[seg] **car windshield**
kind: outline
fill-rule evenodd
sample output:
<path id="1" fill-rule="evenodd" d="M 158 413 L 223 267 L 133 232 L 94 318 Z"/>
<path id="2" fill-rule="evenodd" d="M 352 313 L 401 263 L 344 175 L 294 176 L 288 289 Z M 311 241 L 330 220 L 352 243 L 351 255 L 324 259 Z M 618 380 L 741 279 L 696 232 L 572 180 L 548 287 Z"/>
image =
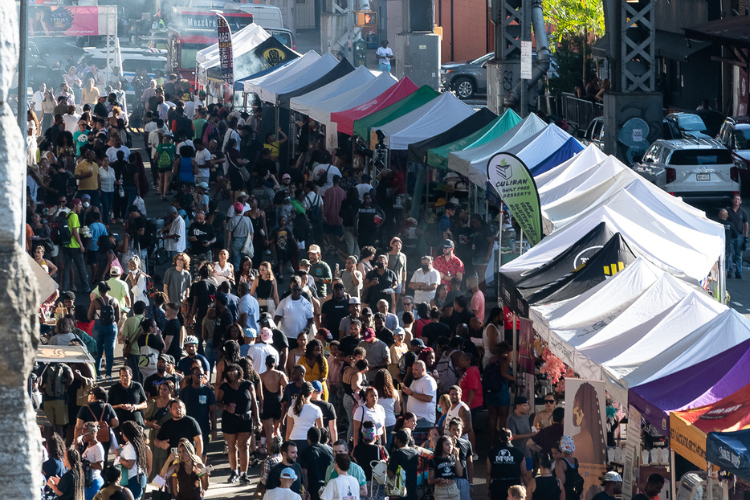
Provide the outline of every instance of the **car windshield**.
<path id="1" fill-rule="evenodd" d="M 696 149 L 698 150 L 675 150 L 669 161 L 669 165 L 724 165 L 733 163 L 732 157 L 729 151 L 724 149 L 708 150 Z"/>
<path id="2" fill-rule="evenodd" d="M 283 32 L 274 32 L 273 35 L 277 40 L 288 47 L 291 47 L 292 45 L 291 35 L 289 33 Z"/>
<path id="3" fill-rule="evenodd" d="M 489 53 L 489 54 L 484 55 L 470 62 L 470 64 L 480 65 L 484 63 L 490 59 L 493 55 L 493 53 Z"/>
<path id="4" fill-rule="evenodd" d="M 750 149 L 750 128 L 737 129 L 737 127 L 734 131 L 734 137 L 736 145 L 736 149 L 741 150 L 745 150 Z"/>
<path id="5" fill-rule="evenodd" d="M 706 130 L 706 126 L 703 121 L 699 116 L 691 114 L 684 115 L 678 116 L 678 124 L 680 129 L 688 131 L 694 131 L 701 132 Z"/>

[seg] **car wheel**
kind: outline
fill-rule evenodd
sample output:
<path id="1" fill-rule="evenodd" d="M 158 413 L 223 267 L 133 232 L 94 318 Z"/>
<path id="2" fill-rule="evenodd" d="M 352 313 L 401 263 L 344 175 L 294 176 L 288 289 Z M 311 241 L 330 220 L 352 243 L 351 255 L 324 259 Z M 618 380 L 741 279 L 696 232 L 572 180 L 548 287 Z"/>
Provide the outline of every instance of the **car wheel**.
<path id="1" fill-rule="evenodd" d="M 467 78 L 462 77 L 457 79 L 453 82 L 452 86 L 456 94 L 459 99 L 464 100 L 470 99 L 474 96 L 475 92 L 475 87 L 472 81 Z"/>

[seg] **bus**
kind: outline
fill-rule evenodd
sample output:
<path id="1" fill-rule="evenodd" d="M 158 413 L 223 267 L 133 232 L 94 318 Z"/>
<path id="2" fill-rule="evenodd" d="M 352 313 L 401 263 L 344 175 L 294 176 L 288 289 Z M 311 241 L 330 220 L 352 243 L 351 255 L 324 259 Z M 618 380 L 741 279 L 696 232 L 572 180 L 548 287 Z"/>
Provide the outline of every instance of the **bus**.
<path id="1" fill-rule="evenodd" d="M 197 52 L 217 42 L 217 17 L 215 12 L 207 11 L 200 11 L 188 8 L 174 8 L 168 21 L 167 60 L 168 73 L 176 73 L 179 78 L 188 80 L 196 86 L 196 60 Z M 221 14 L 226 18 L 232 32 L 232 34 L 253 23 L 253 15 L 245 12 L 229 12 L 225 11 Z"/>

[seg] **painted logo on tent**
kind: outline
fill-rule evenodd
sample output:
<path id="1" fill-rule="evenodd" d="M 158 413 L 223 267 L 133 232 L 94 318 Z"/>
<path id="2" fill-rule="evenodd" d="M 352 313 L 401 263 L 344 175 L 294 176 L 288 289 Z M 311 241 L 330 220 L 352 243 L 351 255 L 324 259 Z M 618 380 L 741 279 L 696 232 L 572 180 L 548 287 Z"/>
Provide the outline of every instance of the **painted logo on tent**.
<path id="1" fill-rule="evenodd" d="M 275 66 L 281 63 L 286 60 L 286 53 L 276 48 L 269 48 L 263 52 L 263 56 L 271 66 Z"/>
<path id="2" fill-rule="evenodd" d="M 504 179 L 508 179 L 512 174 L 512 169 L 510 165 L 503 159 L 496 167 L 496 169 L 498 176 Z"/>
<path id="3" fill-rule="evenodd" d="M 575 256 L 573 263 L 573 267 L 574 271 L 576 271 L 587 264 L 588 261 L 604 246 L 598 245 L 587 248 L 583 250 Z"/>
<path id="4" fill-rule="evenodd" d="M 750 406 L 750 402 L 744 402 L 736 403 L 732 402 L 727 406 L 712 409 L 699 417 L 700 420 L 716 420 L 726 418 L 730 415 L 749 406 Z"/>

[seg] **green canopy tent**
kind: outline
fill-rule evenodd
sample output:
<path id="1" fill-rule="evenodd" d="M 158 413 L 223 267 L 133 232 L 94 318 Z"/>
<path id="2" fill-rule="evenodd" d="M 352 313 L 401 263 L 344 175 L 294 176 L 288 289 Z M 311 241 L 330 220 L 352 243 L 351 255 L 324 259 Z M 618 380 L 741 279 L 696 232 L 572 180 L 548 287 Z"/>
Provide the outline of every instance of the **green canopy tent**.
<path id="1" fill-rule="evenodd" d="M 444 169 L 448 169 L 448 155 L 452 152 L 461 151 L 480 146 L 489 142 L 495 140 L 510 130 L 523 119 L 511 109 L 508 109 L 500 116 L 481 129 L 457 141 L 435 148 L 428 150 L 427 155 L 427 164 L 433 167 Z"/>
<path id="2" fill-rule="evenodd" d="M 367 140 L 370 138 L 370 130 L 379 127 L 413 111 L 439 96 L 440 94 L 426 85 L 419 88 L 418 90 L 388 107 L 355 121 L 353 129 L 354 133 Z"/>

